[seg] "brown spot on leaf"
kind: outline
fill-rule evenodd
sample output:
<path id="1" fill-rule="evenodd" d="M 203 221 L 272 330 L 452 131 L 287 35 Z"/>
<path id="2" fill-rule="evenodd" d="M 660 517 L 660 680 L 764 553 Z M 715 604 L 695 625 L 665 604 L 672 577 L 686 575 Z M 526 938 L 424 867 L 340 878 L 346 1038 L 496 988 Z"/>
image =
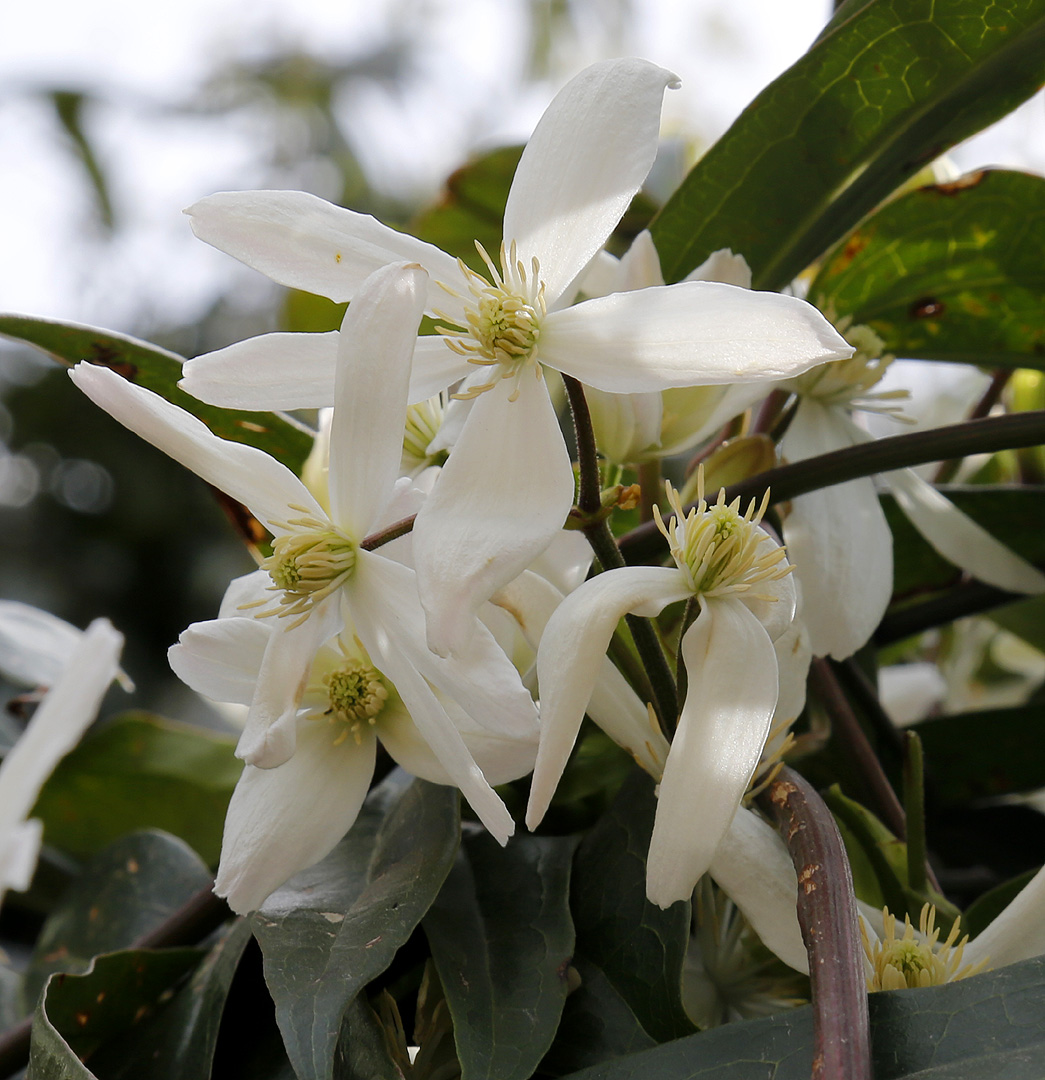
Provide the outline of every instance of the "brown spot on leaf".
<path id="1" fill-rule="evenodd" d="M 854 233 L 848 240 L 843 249 L 832 265 L 832 272 L 838 272 L 846 269 L 860 252 L 870 243 L 870 235 L 866 233 Z"/>
<path id="2" fill-rule="evenodd" d="M 90 1017 L 88 1013 L 80 1011 L 75 1013 L 75 1021 L 80 1028 L 86 1027 Z"/>
<path id="3" fill-rule="evenodd" d="M 101 1004 L 105 998 L 106 994 L 106 990 L 102 990 L 97 994 L 96 999 L 97 1004 Z"/>
<path id="4" fill-rule="evenodd" d="M 933 297 L 923 297 L 913 303 L 909 310 L 909 316 L 914 319 L 921 319 L 932 318 L 941 315 L 945 310 L 945 304 Z"/>
<path id="5" fill-rule="evenodd" d="M 976 187 L 982 183 L 987 174 L 987 170 L 977 170 L 964 175 L 951 182 L 941 183 L 933 186 L 933 190 L 944 196 L 954 196 L 965 190 Z"/>
<path id="6" fill-rule="evenodd" d="M 91 343 L 92 355 L 85 357 L 88 362 L 100 366 L 108 367 L 129 381 L 134 381 L 138 374 L 138 367 L 126 360 L 117 349 L 104 342 L 95 341 Z"/>
<path id="7" fill-rule="evenodd" d="M 138 863 L 133 857 L 127 860 L 126 868 L 129 873 L 134 874 L 138 872 L 140 868 Z"/>

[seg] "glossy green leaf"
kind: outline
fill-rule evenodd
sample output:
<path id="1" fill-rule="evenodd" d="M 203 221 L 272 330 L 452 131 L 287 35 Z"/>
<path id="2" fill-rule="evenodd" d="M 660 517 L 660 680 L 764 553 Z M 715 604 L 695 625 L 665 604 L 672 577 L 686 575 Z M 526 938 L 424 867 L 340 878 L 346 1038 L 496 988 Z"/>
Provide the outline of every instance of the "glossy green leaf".
<path id="1" fill-rule="evenodd" d="M 575 842 L 570 838 L 515 836 L 503 850 L 485 831 L 465 838 L 461 853 L 423 923 L 452 1017 L 463 1080 L 528 1080 L 553 1040 L 567 993 L 567 971 L 575 944 L 568 903 L 570 867 Z"/>
<path id="2" fill-rule="evenodd" d="M 869 999 L 875 1080 L 980 1080 L 987 1076 L 1007 1080 L 1039 1080 L 1045 1052 L 1045 959 L 1040 958 L 940 987 L 872 994 Z M 808 1006 L 767 1019 L 727 1025 L 570 1075 L 570 1080 L 809 1080 L 813 1058 L 812 1012 Z"/>
<path id="3" fill-rule="evenodd" d="M 812 46 L 808 53 L 758 95 L 728 131 L 697 164 L 651 226 L 667 281 L 679 280 L 717 249 L 727 247 L 744 255 L 753 271 L 754 288 L 777 289 L 787 284 L 903 182 L 947 148 L 998 119 L 1036 91 L 1045 76 L 1045 0 L 1001 0 L 986 6 L 979 0 L 873 0 L 854 11 Z"/>
<path id="4" fill-rule="evenodd" d="M 157 927 L 198 892 L 212 884 L 211 875 L 194 851 L 178 838 L 161 832 L 139 832 L 120 838 L 92 859 L 84 868 L 42 928 L 26 973 L 25 996 L 30 1009 L 48 977 L 56 971 L 79 973 L 87 969 L 93 956 L 130 947 L 138 938 Z"/>
<path id="5" fill-rule="evenodd" d="M 93 731 L 57 767 L 40 794 L 32 815 L 45 821 L 45 842 L 77 857 L 85 859 L 131 829 L 160 828 L 184 839 L 211 867 L 217 865 L 225 811 L 243 765 L 234 758 L 234 740 L 138 712 L 116 718 Z"/>
<path id="6" fill-rule="evenodd" d="M 861 224 L 826 260 L 810 289 L 809 300 L 822 310 L 869 326 L 884 339 L 887 351 L 903 357 L 961 361 L 980 365 L 1045 366 L 1045 317 L 1040 299 L 1045 292 L 1045 179 L 1023 173 L 989 170 L 969 174 L 954 182 L 920 188 L 884 206 Z"/>
<path id="7" fill-rule="evenodd" d="M 178 388 L 183 358 L 152 344 L 111 331 L 69 323 L 18 315 L 0 314 L 0 334 L 39 348 L 58 362 L 70 366 L 84 360 L 110 368 L 130 381 L 153 391 L 199 418 L 219 437 L 261 448 L 297 473 L 311 449 L 312 439 L 273 413 L 237 411 L 207 405 Z"/>
<path id="8" fill-rule="evenodd" d="M 33 1018 L 32 1039 L 27 1080 L 92 1080 L 106 1080 L 105 1074 L 91 1071 L 92 1056 L 111 1041 L 121 1041 L 134 1026 L 144 1022 L 172 998 L 175 988 L 199 963 L 205 951 L 188 948 L 157 951 L 132 951 L 112 953 L 98 958 L 87 972 L 79 975 L 54 975 L 48 981 Z"/>
<path id="9" fill-rule="evenodd" d="M 355 825 L 329 857 L 293 878 L 271 897 L 251 921 L 265 958 L 265 977 L 276 1006 L 278 1022 L 291 1060 L 301 1080 L 331 1080 L 335 1054 L 342 1018 L 361 988 L 384 970 L 428 910 L 452 865 L 459 843 L 458 793 L 454 789 L 414 780 L 397 770 L 371 792 Z"/>
<path id="10" fill-rule="evenodd" d="M 648 1033 L 659 1042 L 676 1038 L 694 1030 L 681 1003 L 682 968 L 690 932 L 690 903 L 681 901 L 665 911 L 647 901 L 645 891 L 646 859 L 656 804 L 652 779 L 636 769 L 625 783 L 611 807 L 582 842 L 575 858 L 571 900 L 579 956 L 596 964 Z"/>

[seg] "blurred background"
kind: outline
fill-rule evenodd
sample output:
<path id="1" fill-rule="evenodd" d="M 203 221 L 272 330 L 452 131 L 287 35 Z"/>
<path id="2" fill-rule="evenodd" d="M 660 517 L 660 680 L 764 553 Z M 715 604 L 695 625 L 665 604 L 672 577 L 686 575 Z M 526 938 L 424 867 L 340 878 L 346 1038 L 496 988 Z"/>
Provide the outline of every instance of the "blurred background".
<path id="1" fill-rule="evenodd" d="M 143 337 L 190 356 L 287 324 L 285 291 L 194 239 L 180 209 L 217 189 L 300 188 L 402 226 L 438 197 L 446 177 L 473 153 L 524 141 L 554 93 L 583 66 L 604 57 L 637 53 L 678 72 L 684 86 L 665 98 L 663 151 L 648 186 L 659 202 L 755 94 L 803 53 L 829 16 L 829 0 L 419 0 L 177 0 L 155 6 L 120 0 L 42 0 L 6 9 L 0 59 L 0 310 L 99 325 Z M 125 665 L 140 685 L 135 703 L 191 719 L 201 706 L 166 670 L 165 650 L 189 622 L 214 616 L 226 583 L 253 566 L 204 485 L 129 434 L 75 393 L 64 373 L 34 351 L 0 340 L 0 596 L 36 604 L 80 625 L 106 614 L 129 636 Z M 962 169 L 993 163 L 1045 172 L 1045 116 L 1041 96 L 952 155 Z"/>

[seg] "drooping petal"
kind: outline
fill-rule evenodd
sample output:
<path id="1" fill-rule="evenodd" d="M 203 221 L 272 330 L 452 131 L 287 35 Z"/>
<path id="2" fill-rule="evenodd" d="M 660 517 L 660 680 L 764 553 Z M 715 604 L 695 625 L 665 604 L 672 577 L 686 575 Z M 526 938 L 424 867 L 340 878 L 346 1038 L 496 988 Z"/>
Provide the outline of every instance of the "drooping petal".
<path id="1" fill-rule="evenodd" d="M 308 193 L 296 191 L 247 191 L 217 193 L 202 199 L 187 209 L 195 236 L 282 284 L 324 296 L 337 302 L 350 301 L 368 275 L 388 263 L 418 262 L 433 276 L 428 287 L 429 307 L 446 307 L 454 302 L 436 283 L 439 279 L 455 287 L 463 287 L 463 277 L 454 259 L 436 247 L 385 226 L 372 217 L 344 209 Z"/>
<path id="2" fill-rule="evenodd" d="M 764 944 L 790 967 L 808 974 L 808 958 L 797 917 L 797 878 L 790 855 L 776 831 L 750 810 L 740 806 L 710 863 L 708 872 L 743 913 Z"/>
<path id="3" fill-rule="evenodd" d="M 242 915 L 261 906 L 265 899 L 292 875 L 316 863 L 332 850 L 353 824 L 366 795 L 374 771 L 376 739 L 368 730 L 361 733 L 359 744 L 350 736 L 337 745 L 329 725 L 322 721 L 300 720 L 293 757 L 276 769 L 262 769 L 246 766 L 233 794 L 227 812 L 215 892 L 226 897 L 232 910 Z"/>
<path id="4" fill-rule="evenodd" d="M 911 470 L 905 469 L 887 474 L 890 488 L 900 507 L 920 534 L 944 557 L 983 582 L 1008 591 L 1032 594 L 1045 593 L 1045 575 L 1002 543 L 960 510 L 938 490 Z"/>
<path id="5" fill-rule="evenodd" d="M 29 814 L 43 785 L 61 758 L 75 746 L 94 718 L 104 695 L 116 673 L 123 638 L 106 619 L 98 619 L 91 624 L 70 656 L 60 676 L 38 707 L 25 731 L 5 757 L 0 768 L 0 830 L 10 830 Z M 0 880 L 5 875 L 0 866 Z"/>
<path id="6" fill-rule="evenodd" d="M 871 480 L 864 478 L 822 489 L 796 498 L 783 524 L 783 538 L 803 591 L 803 614 L 814 655 L 845 659 L 864 644 L 879 624 L 892 593 L 892 539 Z M 782 452 L 793 461 L 838 449 L 853 443 L 842 414 L 813 400 L 803 399 L 782 444 Z"/>
<path id="7" fill-rule="evenodd" d="M 522 572 L 561 529 L 572 504 L 575 483 L 568 453 L 544 384 L 527 372 L 522 375 L 517 401 L 509 401 L 512 385 L 504 380 L 476 399 L 457 443 L 414 527 L 419 592 L 427 615 L 428 641 L 432 650 L 444 656 L 464 648 L 474 628 L 476 612 L 495 591 Z"/>
<path id="8" fill-rule="evenodd" d="M 504 215 L 505 244 L 516 241 L 518 257 L 528 270 L 532 257 L 539 259 L 549 307 L 555 303 L 603 245 L 648 174 L 656 154 L 664 89 L 678 84 L 677 76 L 642 59 L 628 58 L 594 63 L 574 78 L 556 95 L 532 134 L 516 170 Z"/>
<path id="9" fill-rule="evenodd" d="M 260 449 L 222 439 L 215 435 L 198 419 L 154 393 L 127 381 L 109 369 L 82 362 L 69 372 L 73 380 L 92 400 L 126 427 L 250 509 L 253 514 L 268 525 L 286 519 L 288 505 L 297 505 L 320 518 L 324 517 L 322 510 L 300 481 L 290 470 Z"/>
<path id="10" fill-rule="evenodd" d="M 250 410 L 286 410 L 327 407 L 333 403 L 338 337 L 338 332 L 326 333 L 270 333 L 246 339 L 219 350 L 197 356 L 184 364 L 179 387 L 200 400 L 216 406 Z"/>
<path id="11" fill-rule="evenodd" d="M 659 613 L 667 604 L 690 596 L 683 576 L 677 569 L 658 567 L 630 567 L 608 571 L 586 582 L 564 600 L 546 624 L 538 652 L 537 667 L 541 701 L 541 737 L 526 816 L 527 827 L 534 829 L 544 816 L 576 738 L 596 681 L 602 672 L 607 648 L 620 617 L 629 612 L 651 617 Z"/>
<path id="12" fill-rule="evenodd" d="M 983 960 L 992 969 L 1045 954 L 1045 868 L 1039 871 L 985 930 L 965 947 L 964 961 L 973 965 Z"/>
<path id="13" fill-rule="evenodd" d="M 742 382 L 742 383 L 672 388 L 662 392 L 663 410 L 658 457 L 672 456 L 690 449 L 716 432 L 727 422 L 765 397 L 769 390 L 763 382 Z"/>
<path id="14" fill-rule="evenodd" d="M 379 269 L 363 283 L 346 314 L 341 327 L 333 417 L 330 435 L 329 493 L 333 520 L 360 540 L 370 530 L 384 505 L 389 501 L 402 458 L 407 396 L 416 333 L 422 312 L 427 276 L 421 268 L 394 264 Z"/>
<path id="15" fill-rule="evenodd" d="M 270 639 L 276 631 L 270 621 L 240 616 L 195 623 L 182 632 L 177 643 L 168 649 L 168 662 L 180 679 L 195 691 L 214 701 L 249 705 L 253 699 L 256 683 Z"/>
<path id="16" fill-rule="evenodd" d="M 616 393 L 635 393 L 688 385 L 778 379 L 798 374 L 819 363 L 850 356 L 853 350 L 816 309 L 798 298 L 707 282 L 687 282 L 614 294 L 548 313 L 542 324 L 539 346 L 541 361 L 596 388 Z"/>
<path id="17" fill-rule="evenodd" d="M 658 802 L 647 862 L 647 897 L 664 908 L 690 895 L 698 879 L 707 870 L 733 818 L 760 757 L 776 704 L 778 689 L 776 660 L 771 641 L 759 621 L 739 601 L 728 599 L 703 600 L 703 610 L 683 638 L 681 649 L 688 677 L 688 690 L 658 793 Z"/>

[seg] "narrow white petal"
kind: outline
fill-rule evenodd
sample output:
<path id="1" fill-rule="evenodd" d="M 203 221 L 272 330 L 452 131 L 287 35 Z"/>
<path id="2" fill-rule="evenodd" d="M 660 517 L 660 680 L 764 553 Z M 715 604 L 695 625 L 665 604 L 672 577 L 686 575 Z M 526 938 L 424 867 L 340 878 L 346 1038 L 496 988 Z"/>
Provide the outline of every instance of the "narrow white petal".
<path id="1" fill-rule="evenodd" d="M 517 168 L 505 210 L 504 235 L 506 242 L 516 241 L 520 260 L 529 269 L 531 257 L 538 257 L 549 303 L 557 301 L 605 242 L 649 172 L 656 154 L 664 89 L 678 84 L 677 76 L 644 60 L 628 58 L 599 62 L 583 70 L 556 95 L 531 136 Z"/>
<path id="2" fill-rule="evenodd" d="M 854 351 L 815 308 L 798 298 L 767 292 L 755 292 L 719 283 L 687 282 L 613 294 L 549 313 L 542 325 L 539 347 L 541 361 L 596 388 L 617 393 L 636 393 L 679 386 L 779 379 L 802 372 L 819 363 L 850 356 Z"/>
<path id="3" fill-rule="evenodd" d="M 528 372 L 522 376 L 517 401 L 509 401 L 512 385 L 504 380 L 475 400 L 457 443 L 414 527 L 419 593 L 427 615 L 429 646 L 442 656 L 464 648 L 474 628 L 476 612 L 493 593 L 524 570 L 561 529 L 572 504 L 574 489 L 573 469 L 545 386 Z"/>
<path id="4" fill-rule="evenodd" d="M 272 333 L 249 338 L 218 350 L 198 356 L 184 363 L 179 387 L 203 402 L 222 407 L 251 410 L 286 410 L 327 407 L 333 403 L 338 339 L 338 332 L 326 333 Z"/>
<path id="5" fill-rule="evenodd" d="M 658 793 L 658 802 L 647 864 L 647 897 L 663 908 L 690 895 L 699 877 L 706 871 L 733 818 L 760 757 L 776 705 L 778 690 L 776 660 L 772 644 L 762 625 L 741 602 L 729 599 L 708 601 L 683 638 L 681 649 L 688 677 L 688 690 Z"/>
<path id="6" fill-rule="evenodd" d="M 731 249 L 725 248 L 714 252 L 702 263 L 686 276 L 686 281 L 696 281 L 717 282 L 750 289 L 752 278 L 751 270 L 742 255 L 733 253 Z"/>
<path id="7" fill-rule="evenodd" d="M 72 379 L 93 401 L 126 427 L 250 509 L 253 514 L 267 524 L 286 519 L 288 505 L 295 504 L 322 518 L 322 510 L 300 481 L 290 470 L 260 449 L 222 439 L 215 435 L 198 419 L 154 393 L 129 382 L 107 368 L 81 363 L 69 372 Z"/>
<path id="8" fill-rule="evenodd" d="M 413 351 L 428 278 L 421 268 L 395 264 L 384 267 L 366 279 L 347 312 L 341 328 L 333 416 L 330 435 L 329 493 L 333 520 L 360 540 L 372 527 L 383 506 L 388 502 L 400 468 Z"/>
<path id="9" fill-rule="evenodd" d="M 1045 954 L 1045 868 L 1042 868 L 986 929 L 965 948 L 964 961 L 974 964 L 984 960 L 991 969 Z"/>
<path id="10" fill-rule="evenodd" d="M 106 619 L 97 619 L 90 625 L 66 663 L 60 677 L 43 699 L 22 735 L 0 765 L 0 828 L 10 829 L 29 814 L 43 785 L 58 763 L 78 742 L 94 718 L 104 695 L 116 674 L 123 638 Z"/>
<path id="11" fill-rule="evenodd" d="M 532 829 L 542 820 L 574 744 L 596 682 L 602 672 L 606 650 L 621 616 L 631 611 L 649 617 L 657 614 L 669 603 L 690 596 L 681 573 L 677 569 L 658 567 L 630 567 L 608 571 L 586 582 L 564 600 L 547 623 L 538 649 L 537 668 L 541 702 L 541 737 L 526 816 L 527 826 Z"/>
<path id="12" fill-rule="evenodd" d="M 1045 593 L 1045 575 L 1002 543 L 960 510 L 938 490 L 911 470 L 907 469 L 888 473 L 888 482 L 898 504 L 920 534 L 944 557 L 983 582 L 1008 591 L 1032 594 Z"/>
<path id="13" fill-rule="evenodd" d="M 168 649 L 168 661 L 175 674 L 192 689 L 214 701 L 249 705 L 252 701 L 258 676 L 272 634 L 277 633 L 270 619 L 258 619 L 240 616 L 195 623 L 182 632 L 177 643 Z"/>
<path id="14" fill-rule="evenodd" d="M 24 891 L 29 888 L 37 865 L 43 837 L 43 822 L 37 819 L 21 822 L 16 822 L 0 826 L 0 903 L 6 890 Z"/>
<path id="15" fill-rule="evenodd" d="M 709 866 L 709 873 L 743 913 L 764 944 L 789 966 L 803 973 L 808 973 L 808 958 L 797 917 L 797 878 L 790 855 L 776 831 L 753 812 L 741 807 L 734 817 Z"/>
<path id="16" fill-rule="evenodd" d="M 337 302 L 351 300 L 367 276 L 388 263 L 418 262 L 431 273 L 428 307 L 440 307 L 452 302 L 435 283 L 438 279 L 457 287 L 463 280 L 455 259 L 436 247 L 385 226 L 372 217 L 344 209 L 312 195 L 296 191 L 247 191 L 217 193 L 201 200 L 186 210 L 196 236 L 281 284 L 325 296 Z"/>
<path id="17" fill-rule="evenodd" d="M 436 395 L 472 373 L 476 369 L 463 358 L 448 347 L 441 335 L 425 335 L 417 338 L 414 350 L 414 359 L 409 392 L 409 404 L 416 404 Z"/>
<path id="18" fill-rule="evenodd" d="M 267 897 L 294 874 L 313 865 L 329 853 L 351 827 L 366 796 L 374 768 L 376 740 L 370 732 L 362 732 L 360 744 L 350 737 L 337 746 L 333 729 L 321 720 L 299 721 L 295 753 L 285 764 L 271 770 L 246 766 L 234 792 L 227 811 L 220 862 L 214 891 L 227 898 L 231 909 L 240 914 L 259 908 Z"/>

